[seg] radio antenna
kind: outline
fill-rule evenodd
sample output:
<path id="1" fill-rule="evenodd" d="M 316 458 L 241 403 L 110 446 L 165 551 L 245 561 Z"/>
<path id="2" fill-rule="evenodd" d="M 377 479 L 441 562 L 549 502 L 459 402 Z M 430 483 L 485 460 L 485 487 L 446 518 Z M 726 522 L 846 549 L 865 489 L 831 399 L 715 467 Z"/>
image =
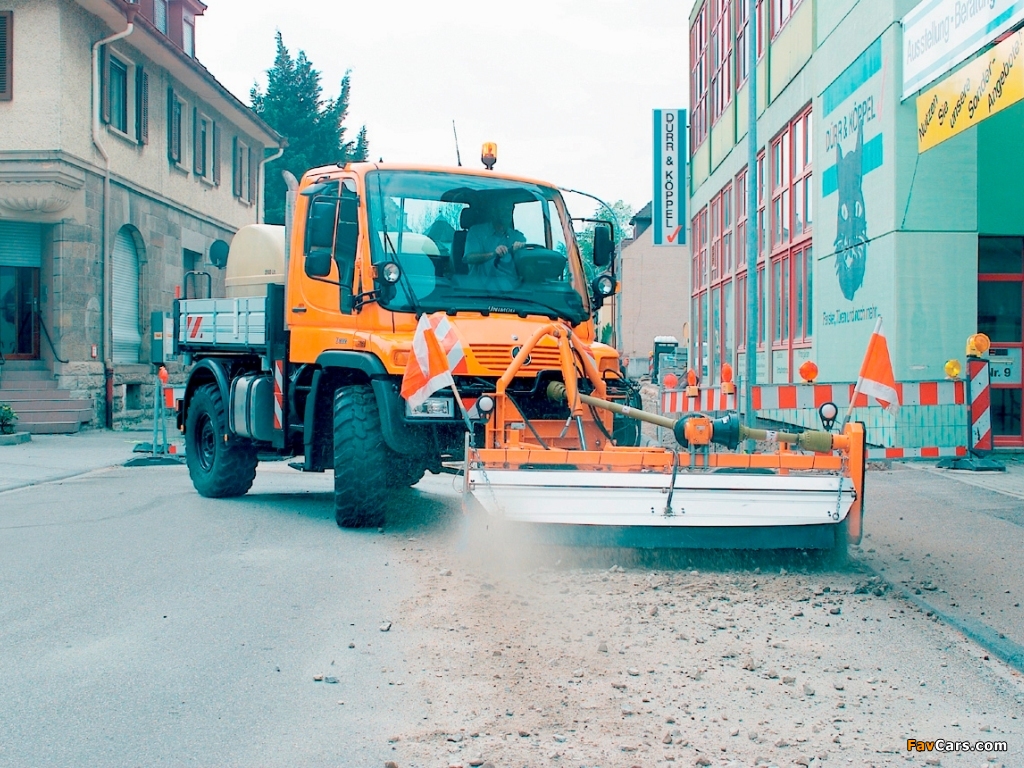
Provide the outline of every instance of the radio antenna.
<path id="1" fill-rule="evenodd" d="M 455 145 L 457 158 L 457 163 L 458 167 L 462 167 L 461 158 L 460 154 L 456 126 L 454 118 L 452 122 L 453 128 L 453 132 L 455 141 Z"/>

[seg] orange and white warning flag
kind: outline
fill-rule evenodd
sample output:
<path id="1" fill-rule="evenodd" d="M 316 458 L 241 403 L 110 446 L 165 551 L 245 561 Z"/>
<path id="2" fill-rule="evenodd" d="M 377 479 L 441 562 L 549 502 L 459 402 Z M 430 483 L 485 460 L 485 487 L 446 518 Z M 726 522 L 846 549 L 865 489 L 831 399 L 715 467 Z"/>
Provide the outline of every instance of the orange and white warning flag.
<path id="1" fill-rule="evenodd" d="M 429 316 L 425 314 L 420 317 L 413 340 L 412 353 L 403 376 L 401 396 L 415 409 L 437 391 L 447 386 L 454 386 L 453 372 L 459 372 L 465 369 L 465 351 L 450 320 L 442 312 Z"/>
<path id="2" fill-rule="evenodd" d="M 895 414 L 900 407 L 899 395 L 894 377 L 893 369 L 885 335 L 882 326 L 882 318 L 879 317 L 869 343 L 866 355 L 861 368 L 856 391 L 875 398 L 886 409 Z"/>

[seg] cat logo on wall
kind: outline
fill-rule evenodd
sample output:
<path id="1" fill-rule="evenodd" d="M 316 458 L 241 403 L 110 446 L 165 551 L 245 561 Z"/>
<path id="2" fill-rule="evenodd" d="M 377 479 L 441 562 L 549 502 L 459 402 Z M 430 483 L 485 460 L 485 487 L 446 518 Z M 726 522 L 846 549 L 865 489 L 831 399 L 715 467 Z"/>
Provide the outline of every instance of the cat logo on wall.
<path id="1" fill-rule="evenodd" d="M 863 190 L 863 165 L 864 149 L 863 122 L 858 128 L 855 148 L 844 155 L 841 145 L 836 142 L 836 165 L 838 184 L 837 230 L 834 243 L 836 258 L 836 274 L 844 297 L 851 301 L 863 284 L 865 275 L 868 243 L 866 214 Z"/>

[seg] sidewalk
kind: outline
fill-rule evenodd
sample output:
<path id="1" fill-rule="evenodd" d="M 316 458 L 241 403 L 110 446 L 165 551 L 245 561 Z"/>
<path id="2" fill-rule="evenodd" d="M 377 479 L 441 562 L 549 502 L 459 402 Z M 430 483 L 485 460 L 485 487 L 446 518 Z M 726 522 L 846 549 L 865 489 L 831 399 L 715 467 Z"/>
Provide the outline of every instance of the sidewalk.
<path id="1" fill-rule="evenodd" d="M 1004 658 L 1013 657 L 1017 670 L 1024 662 L 1024 566 L 1019 555 L 1024 536 L 1024 463 L 1019 455 L 994 456 L 1008 467 L 1006 472 L 973 472 L 936 469 L 934 463 L 908 462 L 894 464 L 891 470 L 868 472 L 866 487 L 865 537 L 858 557 L 911 596 L 912 600 L 933 610 L 977 642 L 986 641 L 986 647 Z"/>
<path id="2" fill-rule="evenodd" d="M 50 481 L 58 480 L 98 469 L 123 464 L 132 458 L 135 443 L 151 441 L 152 430 L 126 431 L 92 430 L 70 435 L 35 435 L 29 443 L 0 447 L 0 492 Z"/>
<path id="3" fill-rule="evenodd" d="M 933 462 L 907 462 L 905 466 L 956 480 L 963 483 L 999 493 L 1024 499 L 1024 455 L 1017 453 L 1005 453 L 995 452 L 989 456 L 1006 466 L 1006 472 L 976 472 L 961 470 L 952 470 L 938 469 Z"/>

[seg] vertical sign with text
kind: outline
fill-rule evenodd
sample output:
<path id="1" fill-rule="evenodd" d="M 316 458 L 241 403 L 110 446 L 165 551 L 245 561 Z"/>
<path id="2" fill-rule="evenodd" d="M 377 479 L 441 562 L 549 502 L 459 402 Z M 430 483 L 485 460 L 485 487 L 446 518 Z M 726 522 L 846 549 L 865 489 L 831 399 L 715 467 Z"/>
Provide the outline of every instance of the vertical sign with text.
<path id="1" fill-rule="evenodd" d="M 687 158 L 686 129 L 686 110 L 653 110 L 654 143 L 654 187 L 652 205 L 653 244 L 657 246 L 677 246 L 686 244 Z"/>

